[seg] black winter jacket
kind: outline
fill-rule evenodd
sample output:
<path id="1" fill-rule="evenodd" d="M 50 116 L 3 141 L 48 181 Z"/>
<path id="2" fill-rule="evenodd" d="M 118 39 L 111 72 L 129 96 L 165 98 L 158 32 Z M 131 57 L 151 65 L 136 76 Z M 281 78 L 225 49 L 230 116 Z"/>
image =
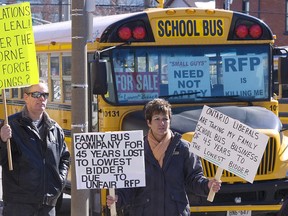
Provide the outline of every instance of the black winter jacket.
<path id="1" fill-rule="evenodd" d="M 63 131 L 60 127 L 54 120 L 50 119 L 47 113 L 44 113 L 44 123 L 46 138 L 45 140 L 41 140 L 36 128 L 32 125 L 32 121 L 25 114 L 25 107 L 24 110 L 9 117 L 8 122 L 12 129 L 12 138 L 10 139 L 13 165 L 13 170 L 9 171 L 7 156 L 7 145 L 0 138 L 0 162 L 2 166 L 3 201 L 10 202 L 22 203 L 45 204 L 51 206 L 55 206 L 65 184 L 70 162 L 70 155 L 64 139 L 64 135 Z"/>
<path id="2" fill-rule="evenodd" d="M 145 162 L 146 178 L 146 187 L 123 189 L 117 189 L 118 200 L 116 204 L 118 210 L 122 208 L 128 209 L 130 216 L 190 216 L 190 211 L 189 204 L 185 188 L 187 187 L 196 194 L 204 196 L 207 196 L 209 191 L 208 186 L 208 179 L 204 177 L 200 159 L 189 150 L 189 143 L 181 139 L 181 135 L 174 132 L 174 135 L 166 151 L 162 169 L 159 165 L 152 152 L 146 137 L 144 139 Z"/>

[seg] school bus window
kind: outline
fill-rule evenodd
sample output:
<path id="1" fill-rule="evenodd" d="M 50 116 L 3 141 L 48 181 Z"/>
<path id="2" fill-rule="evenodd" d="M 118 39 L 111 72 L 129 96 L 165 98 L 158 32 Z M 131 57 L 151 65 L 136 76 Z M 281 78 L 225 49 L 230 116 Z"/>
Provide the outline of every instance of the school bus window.
<path id="1" fill-rule="evenodd" d="M 53 81 L 52 79 L 52 100 L 55 101 L 59 101 L 61 98 L 61 89 L 60 80 L 58 79 L 59 80 L 54 79 Z"/>
<path id="2" fill-rule="evenodd" d="M 223 78 L 222 67 L 221 56 L 215 53 L 216 54 L 211 55 L 207 55 L 209 58 L 209 65 L 210 79 L 212 87 L 215 85 L 219 84 L 223 84 Z"/>
<path id="3" fill-rule="evenodd" d="M 127 72 L 134 72 L 135 70 L 134 55 L 133 53 L 129 53 L 126 58 L 126 62 L 125 67 L 127 68 L 126 71 Z"/>
<path id="4" fill-rule="evenodd" d="M 16 88 L 13 88 L 12 91 L 12 97 L 14 98 L 18 98 L 18 94 L 19 96 L 18 91 L 20 89 Z"/>
<path id="5" fill-rule="evenodd" d="M 24 96 L 24 88 L 20 88 L 20 96 L 23 100 Z"/>
<path id="6" fill-rule="evenodd" d="M 65 80 L 63 81 L 64 95 L 64 100 L 67 101 L 71 101 L 72 97 L 71 86 L 71 80 L 67 81 Z"/>
<path id="7" fill-rule="evenodd" d="M 41 79 L 48 79 L 48 55 L 46 54 L 42 54 L 38 55 L 38 61 L 39 73 L 39 77 L 41 77 Z"/>
<path id="8" fill-rule="evenodd" d="M 119 53 L 113 53 L 113 63 L 114 71 L 117 72 L 134 72 L 135 70 L 135 65 L 134 58 L 135 56 L 133 52 L 131 52 L 123 50 L 123 52 Z"/>
<path id="9" fill-rule="evenodd" d="M 207 46 L 195 47 L 181 47 L 175 48 L 165 47 L 156 49 L 154 48 L 140 48 L 136 51 L 131 48 L 130 51 L 127 49 L 112 51 L 119 56 L 124 56 L 127 62 L 132 62 L 132 57 L 131 53 L 135 53 L 136 64 L 139 64 L 140 60 L 144 62 L 143 52 L 147 53 L 147 58 L 150 74 L 138 74 L 134 75 L 130 74 L 123 75 L 115 71 L 115 79 L 118 99 L 120 103 L 127 103 L 131 98 L 136 99 L 130 103 L 144 101 L 152 95 L 156 97 L 168 95 L 182 95 L 173 97 L 173 100 L 178 101 L 192 100 L 197 101 L 205 100 L 209 101 L 211 96 L 225 96 L 254 97 L 253 92 L 256 92 L 255 99 L 269 98 L 267 85 L 269 84 L 268 76 L 267 61 L 264 60 L 268 58 L 266 53 L 267 49 L 265 46 L 254 48 L 251 45 L 247 46 L 240 46 L 236 45 L 228 47 L 224 46 L 212 47 Z M 235 71 L 239 71 L 243 72 L 236 78 L 236 83 L 230 81 L 235 79 Z M 197 91 L 201 93 L 188 95 L 189 93 Z M 190 67 L 199 69 L 197 71 L 188 69 Z M 254 79 L 258 79 L 256 83 L 253 81 Z M 137 90 L 133 88 L 133 86 L 137 86 Z M 141 97 L 137 91 L 141 91 Z M 195 77 L 199 79 L 190 79 Z M 245 85 L 245 90 L 242 89 Z M 135 73 L 140 72 L 136 70 Z M 239 77 L 242 75 L 246 77 Z"/>
<path id="10" fill-rule="evenodd" d="M 51 76 L 59 76 L 59 69 L 60 71 L 59 67 L 60 63 L 59 65 L 59 57 L 57 56 L 51 56 L 50 60 Z"/>
<path id="11" fill-rule="evenodd" d="M 5 89 L 5 92 L 6 98 L 10 98 L 10 93 L 9 89 Z M 1 93 L 2 93 L 2 92 L 1 91 Z"/>
<path id="12" fill-rule="evenodd" d="M 288 85 L 286 84 L 282 84 L 282 98 L 288 98 Z"/>
<path id="13" fill-rule="evenodd" d="M 144 72 L 148 71 L 146 67 L 147 67 L 147 63 L 146 62 L 147 58 L 144 56 L 141 56 L 137 57 L 137 71 L 140 72 Z"/>
<path id="14" fill-rule="evenodd" d="M 71 76 L 71 56 L 62 56 L 62 70 L 63 76 Z"/>
<path id="15" fill-rule="evenodd" d="M 103 57 L 103 59 L 107 60 L 108 64 L 108 71 L 111 71 L 113 67 L 116 73 L 121 73 L 125 71 L 124 68 L 123 62 L 123 58 L 120 58 L 118 55 L 118 58 L 112 58 L 113 60 L 113 66 L 111 63 L 108 57 Z M 105 98 L 106 98 L 110 101 L 115 101 L 115 90 L 114 85 L 113 78 L 111 73 L 107 73 L 107 78 L 108 90 L 106 95 L 105 93 Z"/>
<path id="16" fill-rule="evenodd" d="M 154 54 L 150 54 L 149 59 L 149 72 L 159 72 L 159 65 L 158 56 Z"/>
<path id="17" fill-rule="evenodd" d="M 113 59 L 113 67 L 116 73 L 117 72 L 123 72 L 125 71 L 124 64 L 125 61 L 124 58 L 118 55 L 116 55 Z"/>

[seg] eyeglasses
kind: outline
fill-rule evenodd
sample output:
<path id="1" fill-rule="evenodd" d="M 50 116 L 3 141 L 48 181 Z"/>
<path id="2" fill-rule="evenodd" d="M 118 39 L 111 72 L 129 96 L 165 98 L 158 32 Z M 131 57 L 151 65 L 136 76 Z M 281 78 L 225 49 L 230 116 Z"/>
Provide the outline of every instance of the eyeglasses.
<path id="1" fill-rule="evenodd" d="M 45 99 L 47 99 L 49 97 L 49 93 L 45 93 L 44 91 L 44 93 L 38 92 L 30 92 L 25 94 L 30 95 L 32 96 L 30 97 L 36 98 L 40 98 L 41 96 Z"/>

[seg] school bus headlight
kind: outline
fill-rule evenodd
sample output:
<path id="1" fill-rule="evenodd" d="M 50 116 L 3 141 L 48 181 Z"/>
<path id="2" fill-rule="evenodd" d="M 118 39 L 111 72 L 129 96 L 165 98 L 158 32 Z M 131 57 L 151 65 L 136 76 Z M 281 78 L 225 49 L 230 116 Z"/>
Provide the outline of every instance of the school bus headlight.
<path id="1" fill-rule="evenodd" d="M 252 25 L 249 29 L 249 33 L 250 35 L 253 39 L 257 39 L 261 37 L 262 33 L 262 28 L 257 24 Z"/>
<path id="2" fill-rule="evenodd" d="M 247 37 L 249 31 L 247 26 L 243 24 L 239 24 L 241 25 L 238 25 L 235 31 L 235 33 L 237 37 L 242 39 L 246 37 Z"/>
<path id="3" fill-rule="evenodd" d="M 146 35 L 146 31 L 144 27 L 140 26 L 136 27 L 133 29 L 133 37 L 138 40 L 144 39 Z"/>
<path id="4" fill-rule="evenodd" d="M 118 34 L 119 38 L 123 40 L 127 40 L 131 38 L 132 36 L 132 32 L 130 28 L 125 26 L 123 27 L 122 27 L 118 30 Z"/>

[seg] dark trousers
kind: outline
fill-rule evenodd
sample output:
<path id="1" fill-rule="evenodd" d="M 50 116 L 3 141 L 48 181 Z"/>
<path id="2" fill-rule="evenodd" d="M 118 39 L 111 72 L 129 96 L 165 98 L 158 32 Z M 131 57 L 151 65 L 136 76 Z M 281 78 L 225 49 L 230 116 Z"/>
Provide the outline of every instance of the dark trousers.
<path id="1" fill-rule="evenodd" d="M 14 203 L 10 203 L 4 202 L 3 211 L 3 216 L 47 216 L 56 216 L 55 206 L 40 205 L 36 204 Z"/>
<path id="2" fill-rule="evenodd" d="M 276 215 L 279 216 L 288 216 L 288 197 L 283 203 L 281 208 L 278 214 Z"/>

